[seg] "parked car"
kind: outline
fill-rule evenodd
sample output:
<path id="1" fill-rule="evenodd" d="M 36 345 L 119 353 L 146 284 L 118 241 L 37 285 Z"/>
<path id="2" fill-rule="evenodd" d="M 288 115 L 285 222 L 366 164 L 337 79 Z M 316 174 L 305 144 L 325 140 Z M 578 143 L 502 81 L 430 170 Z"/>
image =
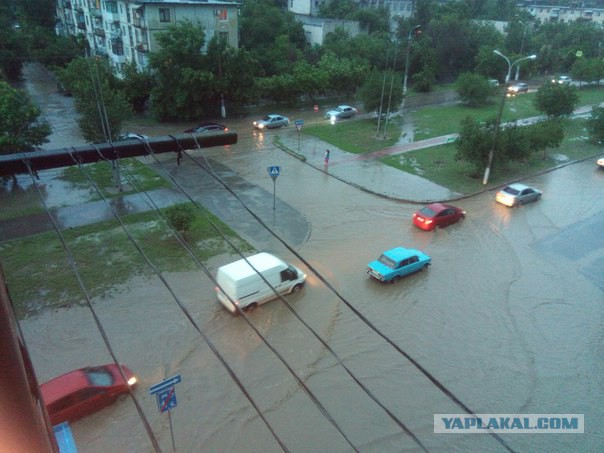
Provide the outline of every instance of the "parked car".
<path id="1" fill-rule="evenodd" d="M 559 77 L 552 79 L 552 83 L 555 83 L 563 85 L 570 85 L 572 81 L 571 77 L 563 75 L 559 76 Z"/>
<path id="2" fill-rule="evenodd" d="M 539 200 L 543 193 L 537 189 L 522 184 L 516 183 L 507 186 L 496 194 L 496 201 L 509 207 L 518 206 L 530 202 Z"/>
<path id="3" fill-rule="evenodd" d="M 329 119 L 338 119 L 351 118 L 355 116 L 357 112 L 356 108 L 346 105 L 341 105 L 336 108 L 332 110 L 330 110 L 326 113 L 325 117 Z"/>
<path id="4" fill-rule="evenodd" d="M 287 127 L 289 124 L 289 120 L 287 117 L 277 114 L 270 114 L 259 120 L 253 122 L 253 126 L 258 129 L 267 129 L 283 127 Z"/>
<path id="5" fill-rule="evenodd" d="M 377 260 L 369 263 L 366 272 L 372 277 L 380 281 L 393 283 L 403 277 L 415 272 L 427 269 L 431 264 L 431 258 L 422 252 L 417 250 L 397 247 L 384 252 Z"/>
<path id="6" fill-rule="evenodd" d="M 597 162 L 596 162 L 599 167 L 599 168 L 604 169 L 604 157 L 599 159 L 598 158 Z"/>
<path id="7" fill-rule="evenodd" d="M 136 139 L 134 140 L 144 140 L 142 141 L 149 139 L 147 135 L 129 132 L 122 134 L 118 136 L 118 140 L 120 141 Z"/>
<path id="8" fill-rule="evenodd" d="M 125 366 L 121 366 L 125 379 L 121 375 L 116 364 L 108 364 L 100 366 L 78 369 L 57 377 L 39 386 L 50 420 L 53 425 L 66 421 L 73 421 L 79 419 L 99 410 L 115 402 L 120 395 L 126 393 L 136 384 L 137 380 L 131 371 Z"/>
<path id="9" fill-rule="evenodd" d="M 228 128 L 224 125 L 212 122 L 203 122 L 192 128 L 185 130 L 184 133 L 199 133 L 220 131 L 228 132 Z"/>
<path id="10" fill-rule="evenodd" d="M 413 214 L 413 222 L 415 226 L 427 231 L 433 230 L 437 228 L 446 226 L 457 222 L 461 219 L 465 218 L 465 211 L 457 207 L 441 203 L 431 203 Z"/>
<path id="11" fill-rule="evenodd" d="M 527 93 L 528 91 L 528 84 L 523 82 L 516 82 L 508 87 L 507 90 L 507 95 L 509 96 L 513 96 L 519 93 Z"/>

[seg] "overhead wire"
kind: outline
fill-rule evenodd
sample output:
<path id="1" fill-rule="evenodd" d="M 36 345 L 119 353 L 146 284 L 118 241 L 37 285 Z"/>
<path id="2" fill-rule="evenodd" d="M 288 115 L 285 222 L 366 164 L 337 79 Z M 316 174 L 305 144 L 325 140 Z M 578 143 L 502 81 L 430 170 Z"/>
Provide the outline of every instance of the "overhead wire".
<path id="1" fill-rule="evenodd" d="M 200 168 L 208 173 L 228 191 L 254 219 L 293 254 L 305 264 L 313 273 L 320 280 L 364 323 L 380 337 L 390 345 L 400 354 L 404 357 L 449 399 L 469 414 L 476 415 L 476 412 L 469 407 L 429 371 L 408 353 L 382 332 L 365 316 L 355 307 L 308 262 L 292 247 L 272 229 L 255 213 L 243 201 L 216 173 L 205 168 L 189 155 L 188 153 L 184 152 L 184 156 L 188 158 Z M 494 439 L 510 452 L 514 451 L 503 438 L 493 431 L 488 430 L 487 433 L 491 435 Z"/>
<path id="2" fill-rule="evenodd" d="M 300 316 L 277 290 L 271 284 L 253 265 L 242 252 L 208 216 L 206 219 L 212 227 L 250 267 L 268 286 L 278 298 L 296 318 L 300 322 L 301 322 L 335 359 L 338 363 L 354 381 L 379 407 L 383 409 L 390 418 L 425 451 L 428 451 L 419 438 L 389 409 L 375 396 L 368 387 L 364 385 L 344 363 L 340 357 L 316 331 L 305 321 Z M 162 167 L 174 185 L 196 206 L 201 210 L 204 211 L 199 205 L 197 201 L 192 198 L 181 185 L 165 168 L 159 159 L 154 155 L 152 155 L 157 163 Z M 216 174 L 204 154 L 202 155 L 212 173 Z M 191 156 L 181 149 L 183 155 L 193 160 Z M 208 273 L 208 276 L 218 285 L 212 275 Z M 242 312 L 241 308 L 234 304 L 238 311 Z M 194 136 L 197 145 L 200 150 L 201 147 Z M 152 151 L 150 146 L 147 142 L 147 147 Z M 224 293 L 230 299 L 226 291 Z"/>
<path id="3" fill-rule="evenodd" d="M 247 391 L 239 379 L 209 338 L 199 326 L 159 269 L 155 266 L 130 233 L 121 218 L 107 200 L 89 174 L 77 160 L 72 155 L 72 158 L 97 192 L 99 196 L 103 199 L 112 212 L 114 216 L 121 226 L 128 238 L 168 290 L 183 313 L 208 345 L 256 410 L 284 451 L 288 451 L 286 446 L 276 434 L 251 396 Z M 283 364 L 301 387 L 328 421 L 333 425 L 351 447 L 356 451 L 358 450 L 343 431 L 339 425 L 310 389 L 306 386 L 302 380 L 287 362 L 265 338 L 252 323 L 248 320 L 248 324 Z M 211 278 L 211 273 L 203 265 L 202 267 Z"/>
<path id="4" fill-rule="evenodd" d="M 33 171 L 27 159 L 24 154 L 23 160 L 26 164 L 30 176 L 37 193 L 58 237 L 62 247 L 67 257 L 68 263 L 77 280 L 78 284 L 93 318 L 96 326 L 113 361 L 117 365 L 121 378 L 126 382 L 128 380 L 115 353 L 100 319 L 95 310 L 92 304 L 91 298 L 85 286 L 72 253 L 56 221 L 51 213 L 38 184 Z M 128 384 L 128 392 L 135 406 L 137 411 L 155 451 L 161 452 L 159 445 L 139 402 L 130 386 Z"/>

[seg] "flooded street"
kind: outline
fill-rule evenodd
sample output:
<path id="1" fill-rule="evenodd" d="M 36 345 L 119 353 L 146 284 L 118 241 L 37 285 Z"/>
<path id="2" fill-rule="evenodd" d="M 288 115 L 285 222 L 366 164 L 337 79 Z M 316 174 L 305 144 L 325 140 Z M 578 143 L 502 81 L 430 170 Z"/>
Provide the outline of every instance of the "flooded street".
<path id="1" fill-rule="evenodd" d="M 171 413 L 176 451 L 281 452 L 280 442 L 293 452 L 598 451 L 604 443 L 604 199 L 601 196 L 604 174 L 590 160 L 527 180 L 526 183 L 545 191 L 542 201 L 512 209 L 494 203 L 494 191 L 454 203 L 468 212 L 465 221 L 434 232 L 423 232 L 411 225 L 411 217 L 419 205 L 378 197 L 332 177 L 274 147 L 271 136 L 288 131 L 268 131 L 264 135 L 238 124 L 239 144 L 189 152 L 196 160 L 221 163 L 257 189 L 255 212 L 288 246 L 268 232 L 252 244 L 258 250 L 273 253 L 303 269 L 309 276 L 303 292 L 285 298 L 292 310 L 278 300 L 262 306 L 247 316 L 253 327 L 243 317 L 232 317 L 215 299 L 214 285 L 203 270 L 164 275 L 166 285 L 159 278 L 134 277 L 125 285 L 116 286 L 109 296 L 94 300 L 94 307 L 118 358 L 139 376 L 136 394 L 163 452 L 173 451 L 167 414 L 160 414 L 149 386 L 180 373 L 182 382 L 176 386 L 178 405 Z M 89 309 L 81 306 L 55 310 L 20 322 L 40 383 L 74 368 L 111 361 Z M 585 434 L 434 434 L 433 414 L 465 413 L 459 402 L 477 414 L 585 414 Z M 72 425 L 79 452 L 151 452 L 153 448 L 134 405 L 128 398 Z M 418 249 L 432 256 L 432 267 L 393 284 L 380 284 L 366 276 L 366 264 L 396 245 Z M 172 155 L 161 160 L 185 187 L 193 174 L 203 171 L 186 158 L 178 169 Z M 213 274 L 218 267 L 235 259 L 234 256 L 216 256 L 206 267 Z M 298 213 L 297 226 L 289 224 L 282 202 Z M 267 173 L 267 166 L 280 165 L 282 173 L 274 183 Z M 303 240 L 288 236 L 288 228 L 304 227 Z M 249 190 L 233 180 L 231 189 L 241 197 Z M 77 144 L 61 142 L 62 132 L 53 137 L 54 148 Z M 251 220 L 229 219 L 234 231 Z M 240 203 L 225 190 L 221 203 Z M 78 140 L 75 132 L 65 132 L 64 141 Z M 67 117 L 59 108 L 48 116 Z M 310 150 L 321 160 L 323 149 Z M 273 193 L 280 199 L 273 212 Z"/>

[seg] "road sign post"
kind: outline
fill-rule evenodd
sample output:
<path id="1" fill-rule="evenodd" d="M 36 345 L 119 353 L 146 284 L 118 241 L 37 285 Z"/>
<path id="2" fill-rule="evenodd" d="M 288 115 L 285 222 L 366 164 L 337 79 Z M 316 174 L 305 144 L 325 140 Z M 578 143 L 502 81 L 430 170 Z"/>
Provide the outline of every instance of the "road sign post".
<path id="1" fill-rule="evenodd" d="M 181 375 L 175 375 L 149 387 L 149 393 L 153 396 L 155 393 L 159 412 L 162 413 L 167 412 L 168 414 L 171 436 L 173 451 L 175 451 L 175 444 L 174 435 L 171 417 L 171 409 L 176 408 L 177 404 L 175 385 L 181 382 Z"/>
<path id="2" fill-rule="evenodd" d="M 297 130 L 298 134 L 298 154 L 300 154 L 300 132 L 304 124 L 304 120 L 300 119 L 296 120 L 295 121 L 295 126 Z"/>
<path id="3" fill-rule="evenodd" d="M 266 168 L 273 181 L 274 185 L 274 193 L 273 200 L 274 198 L 273 206 L 273 210 L 277 209 L 276 208 L 276 180 L 277 178 L 280 174 L 280 166 L 270 166 Z"/>

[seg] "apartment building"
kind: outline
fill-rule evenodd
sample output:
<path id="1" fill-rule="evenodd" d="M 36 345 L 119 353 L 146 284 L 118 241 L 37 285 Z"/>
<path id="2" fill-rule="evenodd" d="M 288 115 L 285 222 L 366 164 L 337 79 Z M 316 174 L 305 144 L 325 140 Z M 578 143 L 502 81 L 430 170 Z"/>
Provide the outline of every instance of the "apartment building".
<path id="1" fill-rule="evenodd" d="M 527 5 L 523 7 L 526 10 L 538 20 L 543 23 L 550 22 L 567 22 L 584 21 L 593 22 L 601 25 L 604 24 L 604 8 L 584 7 L 582 3 L 581 6 L 576 5 L 574 6 L 535 5 Z"/>
<path id="2" fill-rule="evenodd" d="M 238 47 L 238 15 L 241 4 L 234 1 L 189 0 L 57 0 L 57 33 L 64 35 L 83 35 L 87 40 L 92 54 L 106 57 L 115 68 L 119 71 L 124 63 L 133 62 L 141 69 L 148 65 L 149 53 L 158 49 L 157 34 L 165 31 L 171 26 L 183 20 L 188 20 L 203 27 L 206 35 L 206 44 L 214 35 L 223 38 L 230 46 Z"/>

